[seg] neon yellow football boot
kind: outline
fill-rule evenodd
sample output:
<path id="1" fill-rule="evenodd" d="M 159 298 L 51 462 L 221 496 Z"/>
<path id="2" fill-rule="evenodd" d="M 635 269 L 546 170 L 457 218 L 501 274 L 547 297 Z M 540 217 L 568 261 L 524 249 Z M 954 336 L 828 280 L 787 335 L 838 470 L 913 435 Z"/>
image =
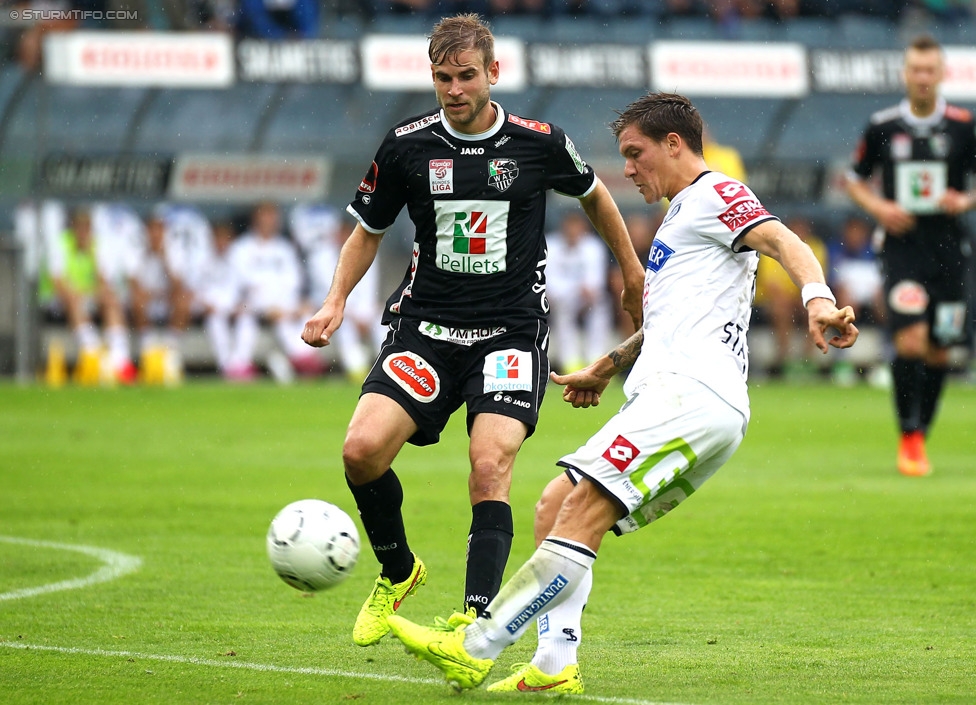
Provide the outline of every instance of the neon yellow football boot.
<path id="1" fill-rule="evenodd" d="M 487 688 L 487 692 L 543 692 L 555 694 L 581 694 L 585 691 L 578 664 L 571 664 L 567 666 L 559 673 L 555 675 L 547 675 L 536 666 L 530 663 L 520 663 L 512 666 L 513 674 L 504 679 L 491 684 Z"/>
<path id="2" fill-rule="evenodd" d="M 413 568 L 409 576 L 402 582 L 394 584 L 387 578 L 380 576 L 376 579 L 373 590 L 364 603 L 357 617 L 353 631 L 353 642 L 360 646 L 369 646 L 375 644 L 391 630 L 387 620 L 398 609 L 403 600 L 425 584 L 427 577 L 427 571 L 423 562 L 414 554 Z"/>
<path id="3" fill-rule="evenodd" d="M 453 629 L 446 629 L 442 626 L 426 627 L 416 624 L 396 615 L 389 617 L 388 622 L 393 633 L 403 644 L 407 650 L 418 658 L 428 661 L 441 670 L 449 684 L 458 690 L 475 688 L 484 681 L 493 664 L 492 659 L 479 659 L 470 655 L 464 648 L 465 629 L 474 621 L 471 616 L 457 612 L 451 619 L 459 624 Z"/>

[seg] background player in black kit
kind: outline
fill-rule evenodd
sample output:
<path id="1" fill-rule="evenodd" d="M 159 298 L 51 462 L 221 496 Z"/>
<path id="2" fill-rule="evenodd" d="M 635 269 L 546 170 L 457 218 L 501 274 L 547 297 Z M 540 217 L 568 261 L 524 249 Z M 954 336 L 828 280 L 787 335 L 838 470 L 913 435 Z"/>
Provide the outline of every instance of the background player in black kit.
<path id="1" fill-rule="evenodd" d="M 384 318 L 391 331 L 366 381 L 342 448 L 345 473 L 381 572 L 356 621 L 352 639 L 362 647 L 378 642 L 389 630 L 386 618 L 427 579 L 425 566 L 408 548 L 401 512 L 402 488 L 390 465 L 406 441 L 420 446 L 436 442 L 450 415 L 465 403 L 469 436 L 471 522 L 463 609 L 479 613 L 498 592 L 512 542 L 512 515 L 508 502 L 512 465 L 522 442 L 534 431 L 549 372 L 544 230 L 546 192 L 551 189 L 576 198 L 621 265 L 625 275 L 624 306 L 639 326 L 644 274 L 613 198 L 559 127 L 509 114 L 489 97 L 499 73 L 491 31 L 475 14 L 445 18 L 431 31 L 429 52 L 438 109 L 403 121 L 387 134 L 348 211 L 360 221 L 341 252 L 332 287 L 321 309 L 306 324 L 302 338 L 312 346 L 325 346 L 341 322 L 346 297 L 373 261 L 381 238 L 405 205 L 416 228 L 412 259 L 403 281 L 387 302 Z"/>
<path id="2" fill-rule="evenodd" d="M 960 215 L 976 206 L 976 195 L 966 191 L 967 174 L 976 170 L 976 135 L 970 111 L 947 104 L 937 91 L 945 70 L 942 48 L 930 35 L 917 37 L 906 50 L 904 68 L 906 98 L 898 105 L 874 114 L 857 149 L 847 188 L 852 200 L 878 221 L 886 233 L 881 258 L 885 279 L 885 291 L 895 352 L 892 364 L 895 405 L 902 435 L 898 455 L 898 470 L 906 475 L 919 476 L 931 472 L 924 440 L 933 420 L 944 385 L 950 346 L 966 342 L 968 335 L 965 282 L 969 243 Z M 866 181 L 877 166 L 881 166 L 882 194 L 876 193 Z"/>

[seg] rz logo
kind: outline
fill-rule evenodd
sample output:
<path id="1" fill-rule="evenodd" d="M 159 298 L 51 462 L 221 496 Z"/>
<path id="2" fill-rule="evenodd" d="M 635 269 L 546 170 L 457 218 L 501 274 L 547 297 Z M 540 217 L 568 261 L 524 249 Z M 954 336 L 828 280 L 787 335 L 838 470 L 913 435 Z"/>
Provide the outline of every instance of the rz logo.
<path id="1" fill-rule="evenodd" d="M 607 448 L 602 457 L 608 461 L 621 472 L 624 472 L 630 464 L 639 454 L 639 450 L 629 441 L 621 435 L 618 435 L 612 444 Z"/>

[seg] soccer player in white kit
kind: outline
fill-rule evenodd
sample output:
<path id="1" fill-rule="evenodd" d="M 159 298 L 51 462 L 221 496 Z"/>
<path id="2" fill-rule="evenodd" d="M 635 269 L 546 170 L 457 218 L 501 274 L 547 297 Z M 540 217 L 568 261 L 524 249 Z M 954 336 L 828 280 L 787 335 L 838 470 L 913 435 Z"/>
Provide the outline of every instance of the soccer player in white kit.
<path id="1" fill-rule="evenodd" d="M 592 232 L 591 225 L 582 211 L 572 210 L 564 216 L 558 231 L 547 235 L 546 293 L 551 307 L 550 317 L 553 343 L 552 357 L 556 369 L 563 372 L 579 370 L 589 360 L 602 353 L 611 342 L 613 326 L 613 307 L 608 280 L 610 253 L 604 242 Z"/>
<path id="2" fill-rule="evenodd" d="M 229 255 L 233 270 L 242 292 L 242 305 L 236 320 L 236 344 L 226 371 L 228 378 L 245 381 L 255 375 L 254 356 L 258 337 L 260 320 L 265 320 L 273 327 L 276 339 L 295 372 L 312 375 L 323 371 L 317 354 L 305 346 L 301 338 L 305 310 L 302 298 L 304 275 L 295 245 L 283 236 L 280 229 L 280 213 L 277 204 L 266 202 L 258 205 L 253 212 L 252 229 L 237 239 L 231 247 Z"/>
<path id="3" fill-rule="evenodd" d="M 308 282 L 308 299 L 315 307 L 319 307 L 329 293 L 340 250 L 352 232 L 355 222 L 333 207 L 320 204 L 298 204 L 289 213 L 289 226 L 292 237 L 300 249 Z M 375 260 L 347 298 L 344 314 L 345 325 L 339 328 L 333 336 L 335 353 L 343 370 L 349 378 L 362 383 L 375 355 L 381 347 L 387 331 L 381 322 L 379 263 Z"/>
<path id="4" fill-rule="evenodd" d="M 709 171 L 702 156 L 702 118 L 686 97 L 653 92 L 630 105 L 612 125 L 625 165 L 625 176 L 633 180 L 648 204 L 669 198 L 671 204 L 652 246 L 645 278 L 643 328 L 616 349 L 577 373 L 551 378 L 564 386 L 563 399 L 577 407 L 597 405 L 612 376 L 633 365 L 624 388 L 627 400 L 618 413 L 582 447 L 558 461 L 567 471 L 547 485 L 536 511 L 536 552 L 503 587 L 480 618 L 452 617 L 451 629 L 422 627 L 395 615 L 388 620 L 393 632 L 412 653 L 433 663 L 456 688 L 475 688 L 485 679 L 496 657 L 538 620 L 539 646 L 531 664 L 521 664 L 512 675 L 489 686 L 489 691 L 581 693 L 584 689 L 576 657 L 582 612 L 592 584 L 592 566 L 604 534 L 633 532 L 674 509 L 729 459 L 744 437 L 749 418 L 747 335 L 759 252 L 779 260 L 799 288 L 808 313 L 809 333 L 819 349 L 850 347 L 858 336 L 851 307 L 838 310 L 821 268 L 809 247 L 767 210 L 744 184 L 723 174 Z M 828 342 L 824 336 L 831 327 L 838 332 Z"/>

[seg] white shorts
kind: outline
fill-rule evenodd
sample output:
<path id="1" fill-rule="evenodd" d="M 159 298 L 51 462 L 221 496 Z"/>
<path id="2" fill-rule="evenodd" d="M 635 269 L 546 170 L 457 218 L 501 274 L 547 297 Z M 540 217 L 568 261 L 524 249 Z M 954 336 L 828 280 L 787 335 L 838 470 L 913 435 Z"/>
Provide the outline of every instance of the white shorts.
<path id="1" fill-rule="evenodd" d="M 684 376 L 668 373 L 658 373 L 639 385 L 634 393 L 615 415 L 582 447 L 558 461 L 575 485 L 585 476 L 617 500 L 626 514 L 614 527 L 614 533 L 632 532 L 663 516 L 694 492 L 732 456 L 744 437 L 747 421 L 743 415 L 702 383 Z"/>

